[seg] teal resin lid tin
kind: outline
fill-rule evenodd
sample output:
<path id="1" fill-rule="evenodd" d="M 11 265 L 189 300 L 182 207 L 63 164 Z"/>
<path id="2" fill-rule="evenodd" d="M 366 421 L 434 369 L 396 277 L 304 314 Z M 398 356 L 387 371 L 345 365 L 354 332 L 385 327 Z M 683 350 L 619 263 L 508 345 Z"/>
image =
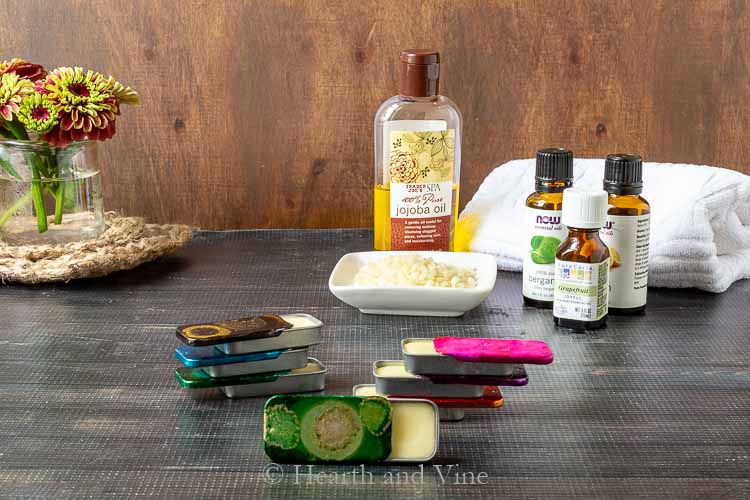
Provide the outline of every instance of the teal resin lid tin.
<path id="1" fill-rule="evenodd" d="M 175 357 L 187 368 L 202 368 L 205 373 L 211 377 L 228 377 L 261 373 L 285 371 L 306 366 L 308 349 L 304 348 L 235 355 L 228 355 L 212 346 L 204 347 L 179 346 L 175 350 Z"/>

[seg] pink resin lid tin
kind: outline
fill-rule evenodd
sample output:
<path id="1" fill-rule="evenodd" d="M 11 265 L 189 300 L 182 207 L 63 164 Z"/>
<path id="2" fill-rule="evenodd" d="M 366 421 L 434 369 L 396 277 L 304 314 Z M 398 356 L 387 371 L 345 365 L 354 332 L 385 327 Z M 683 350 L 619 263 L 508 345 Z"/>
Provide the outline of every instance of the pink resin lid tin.
<path id="1" fill-rule="evenodd" d="M 412 353 L 410 347 L 426 343 L 431 343 L 433 339 L 406 338 L 401 341 L 402 354 L 407 371 L 415 374 L 430 375 L 434 374 L 445 375 L 483 375 L 508 376 L 512 374 L 515 366 L 513 363 L 479 362 L 463 361 L 452 356 L 439 353 Z"/>

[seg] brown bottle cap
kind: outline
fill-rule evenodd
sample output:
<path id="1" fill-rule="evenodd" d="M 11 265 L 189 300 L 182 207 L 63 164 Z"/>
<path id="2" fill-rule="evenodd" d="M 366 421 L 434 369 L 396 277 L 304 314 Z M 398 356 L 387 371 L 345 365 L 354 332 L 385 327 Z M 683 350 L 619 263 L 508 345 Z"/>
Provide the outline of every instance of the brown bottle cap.
<path id="1" fill-rule="evenodd" d="M 439 52 L 435 51 L 414 49 L 402 51 L 400 57 L 400 95 L 412 97 L 429 97 L 437 95 L 439 88 Z"/>

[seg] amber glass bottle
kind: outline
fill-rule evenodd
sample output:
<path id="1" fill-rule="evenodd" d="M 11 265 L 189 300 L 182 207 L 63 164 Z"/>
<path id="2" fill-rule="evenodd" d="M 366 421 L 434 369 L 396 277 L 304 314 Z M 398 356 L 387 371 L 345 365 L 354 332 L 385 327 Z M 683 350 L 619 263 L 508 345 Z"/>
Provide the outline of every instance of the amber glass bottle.
<path id="1" fill-rule="evenodd" d="M 642 314 L 645 310 L 647 298 L 648 266 L 650 227 L 650 204 L 640 195 L 643 189 L 642 174 L 642 161 L 640 156 L 629 154 L 611 154 L 606 159 L 603 185 L 608 194 L 608 211 L 607 222 L 600 232 L 601 237 L 610 250 L 610 279 L 609 312 L 615 315 Z"/>
<path id="2" fill-rule="evenodd" d="M 540 149 L 536 154 L 535 191 L 526 198 L 525 225 L 526 234 L 525 243 L 526 247 L 523 264 L 523 299 L 525 305 L 543 308 L 552 308 L 554 287 L 554 263 L 556 250 L 567 232 L 561 221 L 563 191 L 572 185 L 573 177 L 573 152 L 559 148 Z"/>
<path id="3" fill-rule="evenodd" d="M 599 231 L 606 221 L 607 209 L 607 193 L 603 191 L 585 191 L 572 188 L 564 191 L 563 202 L 562 222 L 568 229 L 568 235 L 557 249 L 555 261 L 555 281 L 553 315 L 555 324 L 578 331 L 595 329 L 605 326 L 608 312 L 609 266 L 610 252 L 600 238 Z"/>

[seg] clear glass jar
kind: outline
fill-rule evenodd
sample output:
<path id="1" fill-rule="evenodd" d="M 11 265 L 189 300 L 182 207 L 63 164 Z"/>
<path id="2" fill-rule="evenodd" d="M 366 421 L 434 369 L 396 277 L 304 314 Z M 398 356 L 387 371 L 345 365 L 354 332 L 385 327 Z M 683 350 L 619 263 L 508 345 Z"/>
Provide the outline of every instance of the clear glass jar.
<path id="1" fill-rule="evenodd" d="M 0 142 L 0 239 L 5 243 L 15 245 L 66 243 L 94 238 L 101 234 L 105 227 L 103 201 L 96 143 L 92 141 L 73 142 L 64 148 L 53 147 L 44 142 L 4 140 Z"/>

